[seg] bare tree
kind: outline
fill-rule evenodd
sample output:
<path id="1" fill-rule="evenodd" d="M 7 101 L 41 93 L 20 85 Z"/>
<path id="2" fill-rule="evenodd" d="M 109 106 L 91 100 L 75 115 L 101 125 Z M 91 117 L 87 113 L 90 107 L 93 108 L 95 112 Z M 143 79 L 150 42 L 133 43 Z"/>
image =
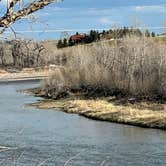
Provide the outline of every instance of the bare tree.
<path id="1" fill-rule="evenodd" d="M 0 48 L 0 65 L 4 66 L 4 49 L 1 43 Z"/>
<path id="2" fill-rule="evenodd" d="M 6 29 L 10 27 L 10 25 L 14 23 L 18 20 L 31 14 L 39 10 L 52 3 L 54 3 L 60 1 L 64 1 L 62 0 L 33 0 L 31 3 L 27 4 L 22 3 L 22 5 L 18 4 L 20 3 L 24 0 L 7 0 L 7 9 L 3 16 L 0 19 L 0 27 L 3 29 L 0 32 L 1 35 Z M 16 6 L 19 5 L 19 8 Z"/>

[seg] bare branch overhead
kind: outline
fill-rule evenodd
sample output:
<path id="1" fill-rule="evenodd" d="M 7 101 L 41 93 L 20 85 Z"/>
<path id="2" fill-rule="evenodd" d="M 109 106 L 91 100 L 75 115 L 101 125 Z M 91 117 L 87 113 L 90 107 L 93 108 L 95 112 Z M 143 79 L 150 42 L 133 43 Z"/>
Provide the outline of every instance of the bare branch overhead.
<path id="1" fill-rule="evenodd" d="M 18 4 L 17 3 L 21 1 L 22 0 L 10 0 L 8 5 L 6 13 L 0 18 L 0 27 L 4 28 L 5 29 L 9 27 L 10 25 L 14 23 L 18 20 L 31 14 L 32 13 L 33 13 L 39 10 L 52 3 L 60 1 L 64 1 L 62 0 L 35 0 L 30 3 L 27 7 L 21 7 L 23 8 L 16 10 L 18 11 L 14 11 L 14 7 Z"/>

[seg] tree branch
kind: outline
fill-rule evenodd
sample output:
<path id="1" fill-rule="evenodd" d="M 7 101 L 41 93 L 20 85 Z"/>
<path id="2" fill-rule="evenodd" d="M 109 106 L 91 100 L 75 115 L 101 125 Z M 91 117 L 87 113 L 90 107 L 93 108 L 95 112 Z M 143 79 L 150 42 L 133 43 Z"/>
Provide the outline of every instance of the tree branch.
<path id="1" fill-rule="evenodd" d="M 6 15 L 9 15 L 13 13 L 13 9 L 14 7 L 17 3 L 18 2 L 21 0 L 12 0 L 9 4 L 9 6 L 8 6 Z"/>
<path id="2" fill-rule="evenodd" d="M 18 20 L 31 14 L 32 13 L 36 12 L 37 11 L 54 2 L 58 2 L 58 0 L 38 0 L 33 2 L 28 5 L 28 7 L 23 8 L 15 12 L 13 12 L 13 9 L 17 3 L 18 2 L 21 0 L 12 0 L 9 4 L 9 6 L 6 13 L 3 17 L 0 18 L 0 27 L 2 27 L 6 29 L 7 28 L 12 24 L 16 22 Z"/>

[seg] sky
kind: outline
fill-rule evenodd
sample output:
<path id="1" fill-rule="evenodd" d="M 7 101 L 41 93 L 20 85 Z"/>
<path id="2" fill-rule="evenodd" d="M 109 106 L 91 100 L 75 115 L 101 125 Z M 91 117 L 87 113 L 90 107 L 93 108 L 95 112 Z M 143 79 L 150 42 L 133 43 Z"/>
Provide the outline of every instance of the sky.
<path id="1" fill-rule="evenodd" d="M 61 32 L 66 31 L 70 34 L 77 32 L 87 32 L 91 29 L 101 30 L 102 29 L 108 29 L 118 27 L 125 27 L 123 26 L 132 27 L 149 27 L 150 31 L 154 31 L 157 33 L 162 33 L 166 32 L 166 28 L 161 28 L 166 26 L 166 0 L 63 0 L 65 1 L 52 4 L 39 11 L 27 18 L 19 21 L 11 26 L 16 31 L 18 36 L 27 38 L 40 39 L 42 40 L 47 39 L 57 39 L 61 37 Z M 6 0 L 2 0 L 0 3 L 0 15 L 2 16 L 5 9 Z M 10 29 L 5 35 L 11 36 L 13 35 Z M 33 0 L 27 0 L 28 3 Z"/>

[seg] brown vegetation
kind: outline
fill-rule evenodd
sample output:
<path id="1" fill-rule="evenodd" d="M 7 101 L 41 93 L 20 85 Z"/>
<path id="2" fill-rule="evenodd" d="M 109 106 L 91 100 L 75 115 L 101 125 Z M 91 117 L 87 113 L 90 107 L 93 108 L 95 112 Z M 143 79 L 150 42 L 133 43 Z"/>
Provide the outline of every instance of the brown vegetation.
<path id="1" fill-rule="evenodd" d="M 73 87 L 79 88 L 82 87 L 93 87 L 92 90 L 93 90 L 97 87 L 102 87 L 106 93 L 111 89 L 120 91 L 130 96 L 134 96 L 149 99 L 165 99 L 166 91 L 166 67 L 166 49 L 165 44 L 155 42 L 152 38 L 140 37 L 131 37 L 129 38 L 125 38 L 118 40 L 102 42 L 95 43 L 88 45 L 84 45 L 76 46 L 71 48 L 63 49 L 64 54 L 67 54 L 67 63 L 65 67 L 66 68 L 62 68 L 55 72 L 55 74 L 45 82 L 44 91 L 51 96 L 55 96 L 62 92 L 62 93 L 66 92 L 68 93 L 72 92 Z"/>
<path id="2" fill-rule="evenodd" d="M 54 100 L 48 100 L 40 101 L 36 103 L 30 105 L 30 106 L 34 106 L 41 109 L 60 109 L 65 112 L 78 114 L 85 117 L 97 120 L 107 121 L 132 125 L 143 127 L 151 128 L 155 128 L 166 129 L 166 106 L 165 104 L 161 104 L 145 103 L 144 102 L 133 104 L 122 105 L 116 104 L 113 102 L 108 101 L 108 99 L 104 99 L 90 100 L 76 99 Z"/>
<path id="3" fill-rule="evenodd" d="M 1 41 L 0 44 L 0 68 L 4 68 L 8 69 L 10 68 L 14 69 L 15 68 L 20 69 L 28 67 L 40 67 L 52 64 L 59 65 L 64 65 L 66 62 L 66 56 L 62 51 L 62 50 L 57 49 L 56 45 L 56 41 L 34 41 L 30 40 L 16 39 L 17 40 L 5 41 Z"/>
<path id="4" fill-rule="evenodd" d="M 118 40 L 102 42 L 99 42 L 87 45 L 82 45 L 61 50 L 66 54 L 67 52 L 67 61 L 66 65 L 55 70 L 53 75 L 44 82 L 42 88 L 32 90 L 32 92 L 39 96 L 49 98 L 52 100 L 45 100 L 31 105 L 40 108 L 58 108 L 68 113 L 76 113 L 83 116 L 94 119 L 146 127 L 166 129 L 166 107 L 165 103 L 166 93 L 166 88 L 165 84 L 166 80 L 166 58 L 165 54 L 166 50 L 165 44 L 161 42 L 157 42 L 150 38 L 145 38 L 133 37 L 131 38 L 125 38 Z"/>

